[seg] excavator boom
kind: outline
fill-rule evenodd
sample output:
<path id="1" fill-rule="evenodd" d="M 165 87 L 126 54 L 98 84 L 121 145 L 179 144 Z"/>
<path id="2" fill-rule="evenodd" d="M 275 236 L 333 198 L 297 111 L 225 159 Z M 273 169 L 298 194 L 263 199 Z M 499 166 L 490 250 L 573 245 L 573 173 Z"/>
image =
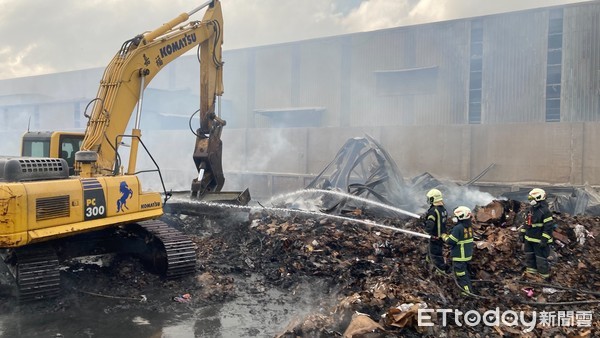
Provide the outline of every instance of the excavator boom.
<path id="1" fill-rule="evenodd" d="M 124 42 L 105 70 L 95 99 L 90 102 L 91 114 L 84 113 L 88 119 L 87 130 L 83 134 L 59 132 L 27 132 L 23 137 L 22 156 L 62 157 L 69 163 L 70 173 L 89 178 L 101 175 L 116 175 L 121 171 L 134 176 L 136 169 L 138 148 L 141 137 L 140 124 L 144 90 L 151 80 L 169 63 L 194 47 L 199 46 L 200 78 L 199 127 L 195 133 L 196 139 L 193 156 L 198 176 L 193 179 L 191 187 L 192 197 L 198 199 L 245 205 L 251 199 L 248 190 L 240 192 L 221 192 L 225 179 L 223 173 L 221 132 L 226 123 L 215 110 L 216 101 L 223 93 L 223 64 L 222 59 L 223 19 L 220 1 L 208 1 L 188 13 L 183 13 L 152 31 L 138 35 Z M 131 149 L 127 168 L 122 168 L 121 159 L 117 153 L 124 137 L 131 137 Z M 188 21 L 191 15 L 208 6 L 202 21 Z M 135 125 L 129 136 L 124 134 L 136 106 Z M 41 144 L 45 142 L 50 144 L 36 146 L 46 152 L 35 151 L 33 144 Z"/>
<path id="2" fill-rule="evenodd" d="M 89 247 L 95 251 L 126 252 L 137 255 L 153 270 L 168 278 L 174 278 L 194 273 L 196 264 L 195 244 L 188 238 L 159 220 L 163 213 L 163 199 L 159 192 L 144 192 L 136 172 L 137 148 L 141 141 L 140 125 L 144 88 L 166 65 L 196 46 L 200 47 L 200 126 L 196 133 L 197 139 L 194 160 L 200 174 L 198 179 L 201 195 L 220 190 L 224 182 L 221 165 L 221 132 L 225 122 L 214 113 L 216 98 L 223 94 L 222 60 L 223 22 L 220 0 L 212 0 L 187 13 L 182 14 L 152 31 L 138 35 L 124 43 L 106 68 L 100 83 L 97 96 L 90 104 L 92 114 L 86 114 L 88 123 L 84 134 L 61 132 L 29 132 L 24 135 L 22 153 L 30 157 L 0 157 L 0 254 L 15 278 L 21 300 L 31 300 L 56 296 L 59 285 L 59 261 L 70 255 L 80 255 Z M 130 155 L 127 170 L 122 169 L 118 151 L 123 137 L 131 137 Z M 188 21 L 191 14 L 208 7 L 201 21 Z M 135 124 L 130 135 L 124 135 L 136 105 Z"/>
<path id="3" fill-rule="evenodd" d="M 223 21 L 220 1 L 210 1 L 202 6 L 209 6 L 202 20 L 182 24 L 190 18 L 188 13 L 183 13 L 149 33 L 139 35 L 125 42 L 105 69 L 87 126 L 81 150 L 98 153 L 96 165 L 90 169 L 92 173 L 83 173 L 84 176 L 104 175 L 114 173 L 121 163 L 117 163 L 118 137 L 123 135 L 136 105 L 138 106 L 133 134 L 138 137 L 142 134 L 139 130 L 142 94 L 147 85 L 166 65 L 196 46 L 200 45 L 202 64 L 200 73 L 201 89 L 201 117 L 210 115 L 209 111 L 214 104 L 215 97 L 223 94 L 222 71 L 222 33 Z M 135 173 L 135 159 L 137 148 L 132 148 L 127 174 Z M 213 121 L 205 117 L 203 129 L 209 130 Z"/>

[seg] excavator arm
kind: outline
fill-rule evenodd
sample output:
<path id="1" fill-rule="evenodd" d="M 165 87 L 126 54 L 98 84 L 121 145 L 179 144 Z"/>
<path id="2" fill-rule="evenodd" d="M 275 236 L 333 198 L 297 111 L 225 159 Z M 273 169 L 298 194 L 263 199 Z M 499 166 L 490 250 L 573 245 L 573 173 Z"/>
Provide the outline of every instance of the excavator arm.
<path id="1" fill-rule="evenodd" d="M 125 42 L 106 68 L 90 115 L 85 115 L 89 118 L 81 150 L 76 155 L 76 169 L 82 177 L 90 177 L 115 174 L 121 169 L 117 154 L 119 139 L 123 135 L 137 104 L 137 111 L 132 135 L 130 157 L 126 174 L 134 174 L 137 154 L 137 148 L 141 134 L 139 127 L 142 102 L 144 89 L 163 67 L 186 52 L 199 45 L 201 66 L 200 75 L 200 127 L 198 131 L 194 160 L 198 168 L 202 167 L 208 177 L 216 177 L 217 184 L 206 184 L 214 189 L 221 189 L 223 178 L 220 162 L 221 154 L 220 139 L 221 129 L 226 123 L 214 114 L 215 99 L 223 94 L 222 65 L 223 20 L 220 1 L 212 0 L 187 13 L 183 13 L 153 31 L 139 35 Z M 192 14 L 208 6 L 202 21 L 187 21 Z M 205 139 L 210 140 L 211 148 L 204 147 Z M 218 159 L 218 164 L 209 164 L 213 160 Z"/>
<path id="2" fill-rule="evenodd" d="M 194 160 L 201 174 L 197 181 L 203 192 L 219 189 L 223 183 L 221 164 L 221 130 L 226 123 L 215 114 L 215 101 L 223 92 L 221 51 L 223 25 L 220 2 L 212 0 L 188 13 L 184 13 L 153 31 L 139 35 L 125 42 L 105 70 L 97 96 L 89 105 L 91 112 L 85 133 L 48 132 L 24 134 L 22 152 L 26 157 L 0 157 L 0 263 L 4 263 L 15 279 L 20 302 L 58 296 L 60 288 L 59 261 L 87 254 L 125 252 L 136 255 L 152 270 L 168 278 L 176 278 L 196 273 L 196 246 L 188 237 L 158 219 L 163 215 L 165 205 L 159 193 L 144 191 L 135 171 L 138 146 L 140 142 L 140 122 L 144 89 L 159 71 L 170 62 L 195 46 L 200 46 L 201 75 L 200 126 L 196 133 L 197 139 Z M 131 137 L 131 149 L 127 171 L 123 173 L 118 155 L 119 145 L 123 137 Z M 131 135 L 123 135 L 137 104 L 137 114 Z M 202 21 L 188 21 L 190 15 L 208 6 Z M 247 191 L 231 200 L 246 204 L 249 198 Z M 74 151 L 75 168 L 69 160 Z"/>

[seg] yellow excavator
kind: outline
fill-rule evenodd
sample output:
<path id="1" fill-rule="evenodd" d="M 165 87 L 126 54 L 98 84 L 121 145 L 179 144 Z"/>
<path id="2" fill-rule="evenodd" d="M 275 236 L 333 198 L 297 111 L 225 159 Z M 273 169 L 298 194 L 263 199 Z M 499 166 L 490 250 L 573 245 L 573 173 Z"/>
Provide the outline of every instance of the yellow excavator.
<path id="1" fill-rule="evenodd" d="M 4 262 L 16 279 L 18 300 L 25 301 L 54 297 L 60 292 L 59 264 L 65 258 L 110 252 L 125 252 L 138 255 L 150 269 L 168 278 L 175 278 L 194 273 L 196 265 L 195 245 L 188 237 L 159 220 L 169 196 L 163 184 L 164 195 L 158 192 L 143 192 L 136 170 L 137 153 L 140 146 L 147 150 L 141 139 L 140 123 L 144 89 L 157 73 L 173 60 L 197 46 L 199 50 L 200 76 L 200 120 L 193 158 L 199 175 L 192 182 L 192 195 L 197 198 L 220 192 L 224 181 L 221 164 L 221 131 L 225 123 L 215 112 L 216 101 L 223 93 L 222 72 L 223 19 L 220 0 L 211 0 L 187 13 L 183 13 L 155 30 L 138 35 L 124 43 L 106 68 L 97 94 L 83 113 L 89 120 L 84 133 L 62 132 L 28 132 L 23 136 L 22 157 L 0 157 L 0 249 Z M 124 139 L 130 141 L 129 160 L 126 170 L 121 164 L 119 148 Z M 237 204 L 246 204 L 250 198 L 247 190 L 235 196 Z M 189 21 L 190 16 L 206 7 L 202 21 Z M 124 134 L 136 106 L 135 123 L 130 134 Z M 157 165 L 158 176 L 162 179 Z"/>

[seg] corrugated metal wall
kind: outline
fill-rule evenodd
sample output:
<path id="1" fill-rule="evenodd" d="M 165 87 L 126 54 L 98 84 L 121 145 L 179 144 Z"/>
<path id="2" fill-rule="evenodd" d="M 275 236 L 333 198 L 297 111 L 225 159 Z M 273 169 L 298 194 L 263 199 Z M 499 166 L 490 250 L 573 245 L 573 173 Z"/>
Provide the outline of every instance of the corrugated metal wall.
<path id="1" fill-rule="evenodd" d="M 340 99 L 342 87 L 341 78 L 342 67 L 341 62 L 344 57 L 342 47 L 343 39 L 336 38 L 334 39 L 322 39 L 309 41 L 304 44 L 296 51 L 298 60 L 298 65 L 295 92 L 293 106 L 297 108 L 300 107 L 322 107 L 326 108 L 321 123 L 323 127 L 340 125 L 340 114 L 345 114 L 341 110 L 340 103 Z"/>
<path id="2" fill-rule="evenodd" d="M 524 12 L 485 17 L 483 21 L 483 48 L 482 123 L 531 122 L 545 122 L 545 89 L 547 30 L 548 20 L 547 11 L 527 11 Z"/>
<path id="3" fill-rule="evenodd" d="M 274 127 L 273 114 L 257 114 L 256 110 L 290 109 L 310 107 L 323 108 L 320 127 L 352 127 L 452 124 L 468 124 L 471 47 L 471 22 L 480 21 L 483 28 L 481 123 L 546 122 L 546 93 L 549 20 L 551 11 L 563 11 L 560 122 L 600 121 L 600 1 L 568 5 L 361 33 L 275 45 L 224 51 L 225 75 L 224 117 L 232 128 Z M 94 96 L 103 69 L 89 70 L 10 80 L 0 81 L 0 90 L 5 96 L 29 93 L 43 93 L 49 97 L 48 102 Z M 179 58 L 154 80 L 150 87 L 168 90 L 198 90 L 196 55 Z M 413 85 L 419 75 L 428 76 L 427 80 Z"/>
<path id="4" fill-rule="evenodd" d="M 465 22 L 454 21 L 444 23 L 406 27 L 353 35 L 352 39 L 351 120 L 351 126 L 369 126 L 453 123 L 464 123 L 466 111 L 465 99 L 468 76 L 468 37 L 465 32 L 468 28 Z M 437 76 L 429 92 L 386 95 L 378 92 L 375 72 L 400 72 L 408 70 L 420 71 L 418 69 L 435 69 Z"/>
<path id="5" fill-rule="evenodd" d="M 437 64 L 439 68 L 437 91 L 434 97 L 415 96 L 415 102 L 416 124 L 448 124 L 465 123 L 467 116 L 467 93 L 469 74 L 469 26 L 467 21 L 452 21 L 452 22 L 421 26 L 416 32 L 417 48 L 416 60 L 428 64 Z"/>
<path id="6" fill-rule="evenodd" d="M 275 109 L 291 107 L 292 69 L 292 51 L 293 43 L 256 49 L 255 54 L 255 109 Z M 260 115 L 255 115 L 256 127 L 270 127 L 268 118 Z"/>
<path id="7" fill-rule="evenodd" d="M 378 96 L 375 90 L 375 76 L 374 71 L 385 71 L 409 68 L 416 68 L 414 52 L 416 52 L 413 33 L 408 29 L 397 29 L 383 31 L 376 34 L 372 32 L 351 35 L 351 62 L 350 67 L 351 71 L 350 82 L 349 111 L 344 113 L 349 115 L 350 126 L 362 126 L 394 124 L 404 120 L 408 123 L 412 122 L 413 118 L 412 100 L 402 96 L 391 97 Z"/>
<path id="8" fill-rule="evenodd" d="M 600 36 L 600 3 L 594 3 L 568 7 L 564 9 L 563 46 L 563 54 L 561 112 L 561 120 L 566 122 L 589 121 L 600 121 Z"/>
<path id="9" fill-rule="evenodd" d="M 223 117 L 227 122 L 227 127 L 236 128 L 252 127 L 254 122 L 249 113 L 254 107 L 254 84 L 253 75 L 254 65 L 253 61 L 254 49 L 247 49 L 233 52 L 229 52 L 224 54 L 225 65 L 223 74 L 224 88 L 223 100 L 231 103 L 229 106 L 232 111 L 223 111 Z"/>
<path id="10" fill-rule="evenodd" d="M 246 87 L 236 84 L 231 75 L 227 75 L 227 84 L 250 105 L 242 112 L 247 114 L 247 127 L 270 127 L 269 117 L 254 114 L 255 109 L 307 107 L 325 107 L 321 126 L 361 126 L 459 124 L 468 123 L 470 44 L 471 22 L 476 19 L 481 20 L 483 27 L 482 111 L 481 122 L 485 124 L 546 121 L 546 71 L 549 13 L 553 9 L 564 9 L 561 122 L 596 121 L 600 119 L 599 81 L 600 71 L 600 3 L 585 3 L 494 15 L 489 16 L 346 35 L 250 49 L 226 52 L 226 57 L 236 61 L 228 63 L 229 68 L 235 62 L 252 68 L 253 78 L 247 78 Z M 399 93 L 382 92 L 376 74 L 395 76 L 409 70 L 417 74 L 421 68 L 430 70 L 436 77 L 428 91 Z M 238 76 L 240 72 L 228 68 L 226 74 L 233 72 Z M 244 62 L 243 57 L 253 57 L 251 61 Z M 236 110 L 244 105 L 235 103 Z M 233 101 L 241 100 L 231 95 Z"/>

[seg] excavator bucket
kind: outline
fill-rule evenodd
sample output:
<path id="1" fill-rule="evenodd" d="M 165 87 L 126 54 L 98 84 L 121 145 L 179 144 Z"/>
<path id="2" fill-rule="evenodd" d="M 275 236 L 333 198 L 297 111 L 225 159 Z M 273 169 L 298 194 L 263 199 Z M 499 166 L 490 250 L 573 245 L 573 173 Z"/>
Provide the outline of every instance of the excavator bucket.
<path id="1" fill-rule="evenodd" d="M 241 192 L 214 192 L 206 193 L 199 197 L 192 196 L 189 192 L 173 192 L 170 199 L 164 205 L 163 209 L 165 213 L 174 214 L 180 214 L 193 216 L 216 215 L 223 213 L 223 209 L 219 205 L 225 204 L 235 206 L 244 206 L 248 204 L 250 200 L 250 193 L 248 188 Z"/>
<path id="2" fill-rule="evenodd" d="M 250 193 L 248 188 L 243 191 L 227 192 L 213 192 L 205 193 L 199 200 L 206 202 L 215 203 L 238 205 L 244 206 L 248 204 L 250 200 Z"/>

